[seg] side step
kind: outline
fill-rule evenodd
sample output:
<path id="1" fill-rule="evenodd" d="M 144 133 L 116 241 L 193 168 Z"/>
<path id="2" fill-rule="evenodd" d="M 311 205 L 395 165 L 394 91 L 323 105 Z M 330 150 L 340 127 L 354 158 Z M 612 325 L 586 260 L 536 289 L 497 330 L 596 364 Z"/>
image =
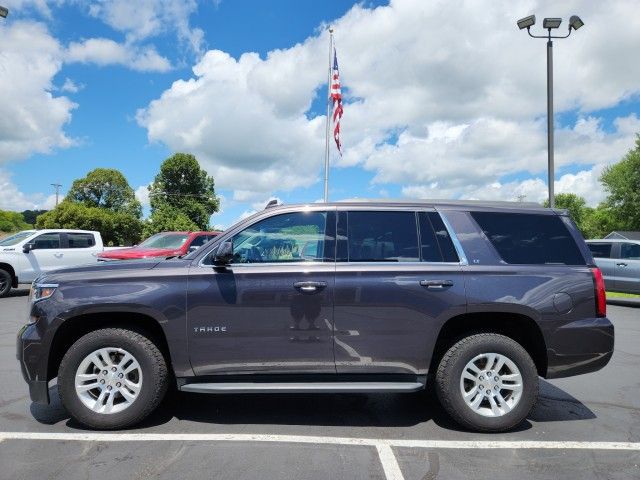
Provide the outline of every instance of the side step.
<path id="1" fill-rule="evenodd" d="M 414 392 L 424 389 L 425 385 L 421 382 L 337 382 L 301 382 L 297 383 L 291 382 L 258 382 L 254 383 L 244 382 L 230 382 L 196 383 L 186 384 L 179 387 L 180 391 L 199 393 L 225 394 L 250 393 L 340 393 L 385 392 Z"/>

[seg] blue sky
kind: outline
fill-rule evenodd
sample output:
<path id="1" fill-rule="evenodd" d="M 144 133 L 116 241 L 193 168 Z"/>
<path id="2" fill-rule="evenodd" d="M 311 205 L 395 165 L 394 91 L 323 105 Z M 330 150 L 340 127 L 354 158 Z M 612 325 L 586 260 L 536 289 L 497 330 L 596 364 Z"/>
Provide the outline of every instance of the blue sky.
<path id="1" fill-rule="evenodd" d="M 174 151 L 193 152 L 215 178 L 224 210 L 212 218 L 212 224 L 225 227 L 275 197 L 287 202 L 312 202 L 322 198 L 322 173 L 327 24 L 336 25 L 336 42 L 345 92 L 344 157 L 332 153 L 331 198 L 374 197 L 439 197 L 543 200 L 546 176 L 544 42 L 531 40 L 514 26 L 517 18 L 533 13 L 541 17 L 580 14 L 587 25 L 556 45 L 557 190 L 581 193 L 593 205 L 604 197 L 597 179 L 602 169 L 628 151 L 640 126 L 638 118 L 640 79 L 637 62 L 628 62 L 640 41 L 640 29 L 634 2 L 568 2 L 559 7 L 550 2 L 494 2 L 482 6 L 459 2 L 400 0 L 392 2 L 351 2 L 143 0 L 136 2 L 0 0 L 11 9 L 9 18 L 0 23 L 0 86 L 7 86 L 12 101 L 3 101 L 0 110 L 0 174 L 0 208 L 20 210 L 51 205 L 52 182 L 61 182 L 63 193 L 75 179 L 100 166 L 120 169 L 144 202 L 144 188 L 153 178 L 163 160 Z"/>

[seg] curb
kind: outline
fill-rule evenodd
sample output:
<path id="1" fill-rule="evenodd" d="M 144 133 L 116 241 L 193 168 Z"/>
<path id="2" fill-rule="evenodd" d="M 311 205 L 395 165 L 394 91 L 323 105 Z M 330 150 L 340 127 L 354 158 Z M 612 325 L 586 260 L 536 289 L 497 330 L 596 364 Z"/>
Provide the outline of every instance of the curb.
<path id="1" fill-rule="evenodd" d="M 607 298 L 606 303 L 612 305 L 629 307 L 640 308 L 640 299 L 628 298 Z"/>

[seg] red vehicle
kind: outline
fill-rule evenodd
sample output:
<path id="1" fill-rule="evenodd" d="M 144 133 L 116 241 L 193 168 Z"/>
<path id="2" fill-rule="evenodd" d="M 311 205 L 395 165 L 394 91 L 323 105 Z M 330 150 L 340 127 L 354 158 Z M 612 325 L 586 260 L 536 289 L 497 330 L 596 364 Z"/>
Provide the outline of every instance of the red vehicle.
<path id="1" fill-rule="evenodd" d="M 138 245 L 133 247 L 106 251 L 98 255 L 99 261 L 116 260 L 139 259 L 154 257 L 158 257 L 177 256 L 186 254 L 200 247 L 220 233 L 212 230 L 212 232 L 164 232 L 156 234 L 148 238 Z"/>

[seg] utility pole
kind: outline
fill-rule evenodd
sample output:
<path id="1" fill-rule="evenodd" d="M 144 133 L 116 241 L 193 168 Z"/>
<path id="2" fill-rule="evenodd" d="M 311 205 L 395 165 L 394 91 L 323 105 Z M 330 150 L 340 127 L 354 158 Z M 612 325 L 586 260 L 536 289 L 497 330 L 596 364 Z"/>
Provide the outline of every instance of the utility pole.
<path id="1" fill-rule="evenodd" d="M 55 189 L 55 195 L 56 197 L 55 204 L 57 208 L 59 201 L 59 190 L 62 185 L 58 183 L 53 183 L 51 184 Z"/>

